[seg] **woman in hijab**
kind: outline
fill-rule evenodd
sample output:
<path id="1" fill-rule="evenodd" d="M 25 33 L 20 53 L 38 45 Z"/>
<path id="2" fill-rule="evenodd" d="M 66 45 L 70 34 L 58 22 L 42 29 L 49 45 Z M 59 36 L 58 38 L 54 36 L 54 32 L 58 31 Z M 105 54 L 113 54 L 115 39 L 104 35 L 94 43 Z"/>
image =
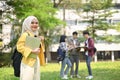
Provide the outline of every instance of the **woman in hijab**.
<path id="1" fill-rule="evenodd" d="M 41 45 L 40 49 L 39 47 L 33 50 L 28 47 L 25 46 L 26 36 L 28 36 L 37 37 L 38 35 L 38 28 L 39 30 L 38 19 L 34 16 L 28 16 L 24 21 L 22 27 L 22 32 L 21 36 L 18 41 L 17 44 L 17 49 L 23 56 L 21 63 L 20 70 L 20 80 L 40 80 L 40 60 L 39 62 L 40 58 L 39 60 L 40 56 L 39 58 L 40 53 L 44 51 L 42 44 L 43 46 L 42 42 L 40 45 Z M 36 58 L 28 57 L 32 54 L 38 55 L 37 56 Z M 41 43 L 43 39 L 44 38 L 40 37 Z"/>

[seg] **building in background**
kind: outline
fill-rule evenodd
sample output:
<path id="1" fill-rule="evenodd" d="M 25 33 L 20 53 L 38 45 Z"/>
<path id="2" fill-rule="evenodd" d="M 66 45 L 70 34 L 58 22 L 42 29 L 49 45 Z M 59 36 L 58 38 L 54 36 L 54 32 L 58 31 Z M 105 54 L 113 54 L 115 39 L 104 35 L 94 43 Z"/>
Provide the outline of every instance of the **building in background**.
<path id="1" fill-rule="evenodd" d="M 86 14 L 85 12 L 81 14 L 82 15 L 80 16 L 78 15 L 77 14 L 76 10 L 72 9 L 67 9 L 65 15 L 65 20 L 67 24 L 65 28 L 66 35 L 68 36 L 72 36 L 72 32 L 77 31 L 81 31 L 86 30 L 87 26 L 91 25 L 90 24 L 86 22 L 83 22 L 85 19 L 82 17 L 81 16 L 85 16 Z M 98 51 L 97 55 L 95 55 L 95 61 L 97 61 L 97 59 L 104 60 L 108 58 L 113 60 L 112 61 L 119 59 L 120 59 L 120 44 L 116 44 L 114 43 L 110 44 L 106 43 L 98 43 L 94 46 L 96 46 Z M 12 26 L 9 21 L 9 19 L 4 18 L 5 15 L 4 10 L 6 10 L 7 6 L 6 7 L 5 1 L 0 1 L 0 38 L 2 38 L 5 45 L 8 45 L 11 39 L 11 32 Z M 113 3 L 115 3 L 114 9 L 113 7 L 111 10 L 116 10 L 119 12 L 114 14 L 113 14 L 111 18 L 110 16 L 107 20 L 108 23 L 113 24 L 117 24 L 115 23 L 120 22 L 120 0 L 113 0 Z M 53 44 L 52 46 L 51 44 L 50 51 L 51 52 L 50 55 L 48 57 L 48 61 L 55 60 L 56 60 L 57 54 L 56 52 L 58 47 L 58 44 Z M 62 20 L 63 20 L 63 10 L 61 9 L 56 13 L 59 14 L 55 17 L 57 17 Z M 108 30 L 107 32 L 108 34 L 115 33 L 115 35 L 120 35 L 120 33 L 114 30 Z M 105 33 L 104 31 L 97 31 L 96 34 L 101 34 L 101 35 Z M 85 3 L 90 0 L 83 0 L 83 3 Z M 84 59 L 84 57 L 82 53 L 81 56 L 82 54 L 81 59 L 85 60 Z M 58 40 L 53 40 L 56 41 Z M 7 51 L 6 49 L 5 51 Z"/>
<path id="2" fill-rule="evenodd" d="M 81 31 L 86 30 L 89 25 L 92 25 L 86 22 L 83 21 L 87 19 L 84 18 L 82 17 L 87 15 L 86 11 L 85 13 L 84 11 L 81 15 L 77 15 L 77 14 L 76 10 L 72 9 L 66 9 L 65 14 L 65 20 L 67 24 L 65 28 L 66 35 L 68 36 L 72 36 L 72 32 L 77 31 Z M 98 42 L 94 45 L 97 47 L 97 51 L 98 51 L 96 55 L 95 54 L 95 59 L 94 59 L 95 61 L 100 60 L 109 60 L 107 59 L 111 60 L 109 59 L 113 60 L 111 61 L 118 60 L 120 59 L 120 43 L 110 43 L 102 42 L 98 40 Z M 120 22 L 120 0 L 113 0 L 113 3 L 115 3 L 115 6 L 110 9 L 112 11 L 119 11 L 116 13 L 111 15 L 113 16 L 109 17 L 108 17 L 106 21 L 107 23 L 115 25 L 115 24 Z M 99 36 L 103 36 L 104 34 L 111 35 L 120 35 L 120 32 L 116 31 L 118 30 L 108 29 L 108 31 L 104 31 L 100 30 L 96 31 L 96 34 Z M 52 44 L 50 48 L 51 52 L 51 57 L 48 59 L 52 60 L 56 60 L 56 56 L 57 56 L 56 52 L 58 47 L 58 44 L 53 44 L 53 46 Z M 57 12 L 59 14 L 56 16 L 62 20 L 63 20 L 63 9 L 61 9 Z M 84 4 L 85 3 L 86 3 L 90 0 L 82 0 Z M 84 59 L 84 57 L 82 53 L 81 56 L 82 54 L 81 59 L 85 60 Z M 93 14 L 91 13 L 87 14 L 89 15 Z M 100 15 L 98 14 L 100 13 L 96 14 L 94 15 Z M 102 13 L 101 10 L 100 12 Z"/>

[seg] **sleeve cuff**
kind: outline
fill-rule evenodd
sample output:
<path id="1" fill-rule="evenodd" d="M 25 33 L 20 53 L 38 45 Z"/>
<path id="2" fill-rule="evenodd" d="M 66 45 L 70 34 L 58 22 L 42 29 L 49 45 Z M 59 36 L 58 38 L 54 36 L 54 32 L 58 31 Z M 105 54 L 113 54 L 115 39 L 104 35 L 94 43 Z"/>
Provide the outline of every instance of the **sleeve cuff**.
<path id="1" fill-rule="evenodd" d="M 24 52 L 24 57 L 27 58 L 31 53 L 32 49 L 28 48 L 26 48 Z"/>

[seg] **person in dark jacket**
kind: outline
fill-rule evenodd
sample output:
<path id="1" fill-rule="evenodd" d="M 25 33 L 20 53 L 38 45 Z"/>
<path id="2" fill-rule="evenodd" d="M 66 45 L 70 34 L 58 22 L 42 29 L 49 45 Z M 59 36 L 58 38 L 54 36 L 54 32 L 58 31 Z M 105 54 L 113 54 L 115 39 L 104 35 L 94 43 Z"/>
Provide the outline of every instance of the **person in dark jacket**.
<path id="1" fill-rule="evenodd" d="M 83 36 L 86 38 L 84 52 L 85 50 L 86 62 L 87 65 L 89 76 L 85 78 L 87 79 L 92 79 L 93 78 L 92 73 L 91 64 L 92 58 L 94 54 L 94 41 L 90 36 L 88 31 L 83 31 Z"/>

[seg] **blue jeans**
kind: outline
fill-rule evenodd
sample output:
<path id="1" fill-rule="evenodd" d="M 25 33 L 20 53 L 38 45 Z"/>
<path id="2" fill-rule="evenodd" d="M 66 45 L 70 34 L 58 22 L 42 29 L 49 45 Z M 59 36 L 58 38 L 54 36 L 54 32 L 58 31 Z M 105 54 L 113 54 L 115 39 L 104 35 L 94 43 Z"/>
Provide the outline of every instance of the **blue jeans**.
<path id="1" fill-rule="evenodd" d="M 88 70 L 89 75 L 93 76 L 92 75 L 91 65 L 92 57 L 91 56 L 87 56 L 86 54 L 86 63 Z"/>
<path id="2" fill-rule="evenodd" d="M 69 70 L 70 69 L 72 65 L 70 59 L 67 57 L 66 56 L 64 60 L 63 60 L 61 65 L 60 76 L 63 77 L 63 76 L 68 74 Z M 66 69 L 65 70 L 66 63 L 67 65 Z"/>

